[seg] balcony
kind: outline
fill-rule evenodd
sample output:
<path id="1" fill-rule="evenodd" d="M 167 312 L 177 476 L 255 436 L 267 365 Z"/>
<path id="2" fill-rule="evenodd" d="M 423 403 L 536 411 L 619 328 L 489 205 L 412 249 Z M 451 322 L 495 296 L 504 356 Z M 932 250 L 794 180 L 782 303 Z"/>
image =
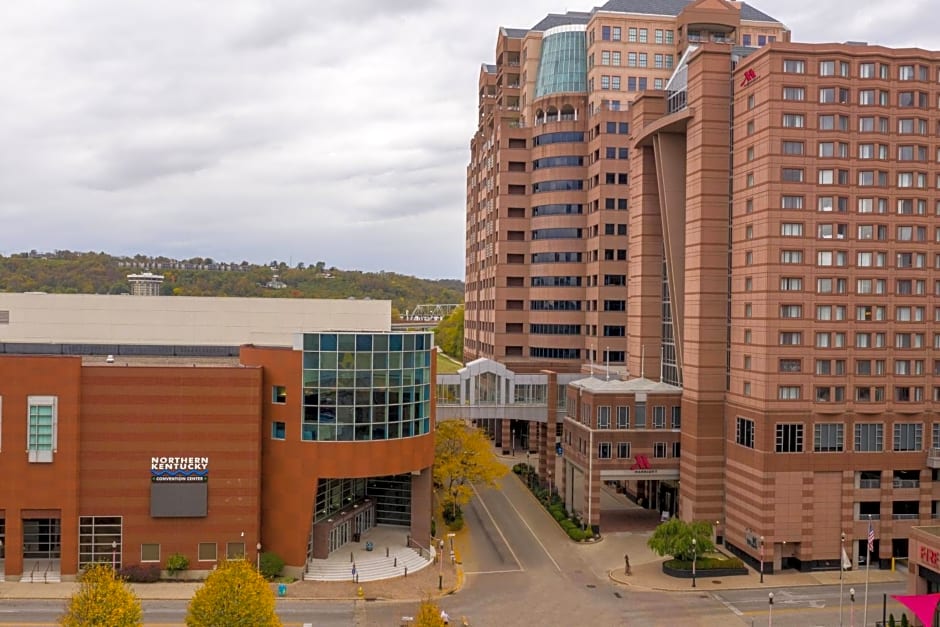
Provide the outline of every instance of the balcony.
<path id="1" fill-rule="evenodd" d="M 940 448 L 932 448 L 928 449 L 927 456 L 927 467 L 934 469 L 940 468 Z"/>
<path id="2" fill-rule="evenodd" d="M 860 479 L 859 483 L 859 487 L 863 489 L 876 489 L 881 487 L 881 483 L 880 479 Z"/>

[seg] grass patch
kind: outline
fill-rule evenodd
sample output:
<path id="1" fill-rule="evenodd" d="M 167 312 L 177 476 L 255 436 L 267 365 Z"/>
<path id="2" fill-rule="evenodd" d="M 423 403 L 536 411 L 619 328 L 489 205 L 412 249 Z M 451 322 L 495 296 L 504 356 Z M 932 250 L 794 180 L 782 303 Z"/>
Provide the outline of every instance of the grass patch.
<path id="1" fill-rule="evenodd" d="M 446 374 L 457 373 L 464 365 L 457 361 L 439 352 L 437 354 L 437 374 Z"/>

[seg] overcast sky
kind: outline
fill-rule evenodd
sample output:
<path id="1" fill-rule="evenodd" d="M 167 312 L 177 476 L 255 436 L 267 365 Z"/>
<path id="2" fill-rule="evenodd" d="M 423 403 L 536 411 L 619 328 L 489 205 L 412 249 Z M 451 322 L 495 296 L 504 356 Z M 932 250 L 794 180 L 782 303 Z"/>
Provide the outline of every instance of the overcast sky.
<path id="1" fill-rule="evenodd" d="M 480 63 L 493 61 L 498 26 L 531 27 L 547 13 L 591 9 L 591 1 L 574 4 L 553 0 L 170 0 L 3 0 L 0 4 L 0 254 L 61 249 L 187 257 L 206 256 L 225 261 L 326 263 L 344 269 L 385 270 L 432 278 L 463 278 L 465 171 L 476 115 L 476 89 Z M 798 41 L 862 40 L 891 45 L 940 49 L 935 0 L 764 0 L 751 3 L 787 24 Z"/>

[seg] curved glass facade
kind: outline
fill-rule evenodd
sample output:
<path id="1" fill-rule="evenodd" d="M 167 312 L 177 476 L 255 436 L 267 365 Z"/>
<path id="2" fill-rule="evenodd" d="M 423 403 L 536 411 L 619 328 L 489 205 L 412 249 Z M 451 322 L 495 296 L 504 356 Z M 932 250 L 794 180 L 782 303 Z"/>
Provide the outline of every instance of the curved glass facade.
<path id="1" fill-rule="evenodd" d="M 536 84 L 536 99 L 554 93 L 587 92 L 587 62 L 585 25 L 566 25 L 547 30 L 543 36 L 540 61 Z"/>
<path id="2" fill-rule="evenodd" d="M 431 333 L 312 333 L 303 335 L 303 408 L 302 439 L 314 441 L 361 441 L 405 438 L 429 433 L 431 409 L 431 354 L 433 339 Z"/>

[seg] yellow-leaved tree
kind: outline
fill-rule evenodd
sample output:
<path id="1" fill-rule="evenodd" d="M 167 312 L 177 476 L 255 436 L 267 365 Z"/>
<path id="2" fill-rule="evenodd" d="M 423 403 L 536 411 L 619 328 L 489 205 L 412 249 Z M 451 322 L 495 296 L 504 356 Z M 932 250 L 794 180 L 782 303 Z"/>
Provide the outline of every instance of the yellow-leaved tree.
<path id="1" fill-rule="evenodd" d="M 444 627 L 445 623 L 443 619 L 440 607 L 430 600 L 426 600 L 421 603 L 418 613 L 415 617 L 414 623 L 415 627 Z"/>
<path id="2" fill-rule="evenodd" d="M 461 517 L 461 507 L 469 501 L 472 496 L 472 483 L 493 487 L 497 486 L 497 481 L 508 473 L 508 468 L 494 456 L 487 436 L 484 432 L 462 420 L 447 420 L 437 423 L 435 434 L 436 447 L 433 474 L 435 485 L 443 491 L 444 503 L 443 515 L 450 523 Z"/>
<path id="3" fill-rule="evenodd" d="M 282 624 L 275 611 L 275 600 L 273 592 L 261 574 L 245 560 L 222 561 L 206 580 L 204 585 L 197 589 L 189 605 L 185 622 L 188 627 L 239 627 L 278 627 Z"/>
<path id="4" fill-rule="evenodd" d="M 80 576 L 80 586 L 78 591 L 72 595 L 68 602 L 65 614 L 59 619 L 59 623 L 65 627 L 137 627 L 142 625 L 142 608 L 139 600 L 127 583 L 116 575 L 111 566 L 107 564 L 96 563 L 88 566 Z"/>

